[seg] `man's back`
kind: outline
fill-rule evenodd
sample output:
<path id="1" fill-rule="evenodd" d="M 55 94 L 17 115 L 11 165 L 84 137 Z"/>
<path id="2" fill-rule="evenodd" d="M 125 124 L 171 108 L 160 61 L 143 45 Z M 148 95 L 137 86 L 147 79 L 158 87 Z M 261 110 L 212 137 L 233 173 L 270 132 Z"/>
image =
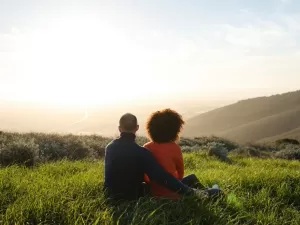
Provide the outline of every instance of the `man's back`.
<path id="1" fill-rule="evenodd" d="M 135 143 L 135 135 L 130 133 L 122 133 L 120 138 L 117 139 L 112 142 L 106 147 L 105 166 L 105 187 L 109 190 L 110 194 L 118 198 L 127 199 L 134 199 L 138 197 L 140 190 L 141 185 L 143 181 L 144 171 L 140 158 L 140 153 L 145 150 Z"/>

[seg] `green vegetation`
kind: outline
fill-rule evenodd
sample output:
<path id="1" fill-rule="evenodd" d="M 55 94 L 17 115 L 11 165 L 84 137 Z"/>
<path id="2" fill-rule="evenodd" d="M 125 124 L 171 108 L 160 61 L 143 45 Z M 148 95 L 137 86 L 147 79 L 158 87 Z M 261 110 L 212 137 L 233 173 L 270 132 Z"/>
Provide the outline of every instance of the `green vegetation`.
<path id="1" fill-rule="evenodd" d="M 179 201 L 159 200 L 144 198 L 137 202 L 121 203 L 116 206 L 109 205 L 102 192 L 103 182 L 103 161 L 79 161 L 75 162 L 63 161 L 48 163 L 31 168 L 13 166 L 0 169 L 0 224 L 145 224 L 255 224 L 300 224 L 300 163 L 296 161 L 244 158 L 232 157 L 233 164 L 223 163 L 213 158 L 209 158 L 203 153 L 184 153 L 186 169 L 186 174 L 195 173 L 205 185 L 220 184 L 227 194 L 227 198 L 217 202 L 205 202 L 199 199 L 186 198 Z"/>
<path id="2" fill-rule="evenodd" d="M 0 166 L 20 165 L 24 165 L 28 167 L 47 162 L 52 162 L 65 159 L 71 161 L 87 159 L 99 160 L 103 158 L 105 153 L 105 146 L 113 139 L 94 135 L 80 135 L 82 136 L 68 134 L 68 135 L 37 133 L 14 133 L 0 132 Z M 211 156 L 215 156 L 224 161 L 231 161 L 227 156 L 229 152 L 232 155 L 237 155 L 246 157 L 269 158 L 278 158 L 291 160 L 300 159 L 300 145 L 291 143 L 292 142 L 278 144 L 277 142 L 265 144 L 250 143 L 246 145 L 239 145 L 229 140 L 213 136 L 208 137 L 198 137 L 193 139 L 181 138 L 179 143 L 183 152 L 204 152 Z M 138 137 L 136 140 L 138 144 L 142 145 L 149 140 L 144 137 Z"/>
<path id="3" fill-rule="evenodd" d="M 111 139 L 95 135 L 86 136 L 68 135 L 49 134 L 39 133 L 10 133 L 2 132 L 0 135 L 0 166 L 2 165 L 7 166 L 16 164 L 30 166 L 46 162 L 50 162 L 64 159 L 71 160 L 80 160 L 88 158 L 98 159 L 103 158 L 105 152 L 104 149 L 107 144 L 111 141 Z"/>
<path id="4" fill-rule="evenodd" d="M 186 174 L 195 173 L 205 185 L 219 184 L 226 193 L 227 197 L 216 202 L 207 202 L 200 199 L 190 198 L 184 198 L 178 201 L 158 200 L 146 197 L 136 202 L 122 203 L 114 206 L 108 203 L 102 191 L 104 175 L 103 160 L 105 146 L 111 139 L 94 135 L 88 136 L 64 135 L 32 133 L 25 134 L 0 132 L 0 224 L 128 224 L 296 224 L 300 224 L 300 162 L 293 159 L 299 159 L 300 145 L 294 144 L 272 144 L 268 145 L 250 144 L 242 146 L 227 140 L 216 137 L 201 137 L 193 139 L 182 138 L 180 142 L 184 154 Z M 224 150 L 228 151 L 229 162 L 221 162 L 218 158 L 218 154 Z M 142 145 L 148 140 L 143 137 L 138 137 L 137 142 Z M 214 146 L 214 154 L 209 153 L 210 146 Z"/>
<path id="5" fill-rule="evenodd" d="M 300 144 L 298 140 L 286 138 L 282 139 L 280 139 L 275 142 L 277 145 L 286 144 L 290 144 L 299 145 Z"/>

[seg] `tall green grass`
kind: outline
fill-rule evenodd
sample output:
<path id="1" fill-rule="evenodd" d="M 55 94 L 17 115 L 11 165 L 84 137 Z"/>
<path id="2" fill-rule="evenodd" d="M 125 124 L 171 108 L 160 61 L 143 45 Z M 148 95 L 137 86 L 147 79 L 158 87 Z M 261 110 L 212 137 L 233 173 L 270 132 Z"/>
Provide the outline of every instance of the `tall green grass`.
<path id="1" fill-rule="evenodd" d="M 222 163 L 199 153 L 184 154 L 186 169 L 186 174 L 195 173 L 204 185 L 211 185 L 217 182 L 227 195 L 226 199 L 215 202 L 207 202 L 194 198 L 185 198 L 179 201 L 159 200 L 144 198 L 136 202 L 129 202 L 111 205 L 106 201 L 102 191 L 104 177 L 104 166 L 102 161 L 94 162 L 82 161 L 74 162 L 64 161 L 42 164 L 37 167 L 29 168 L 14 166 L 0 169 L 0 224 L 145 224 L 248 224 L 300 224 L 300 163 L 296 161 L 251 159 L 243 159 L 233 158 L 233 164 Z"/>

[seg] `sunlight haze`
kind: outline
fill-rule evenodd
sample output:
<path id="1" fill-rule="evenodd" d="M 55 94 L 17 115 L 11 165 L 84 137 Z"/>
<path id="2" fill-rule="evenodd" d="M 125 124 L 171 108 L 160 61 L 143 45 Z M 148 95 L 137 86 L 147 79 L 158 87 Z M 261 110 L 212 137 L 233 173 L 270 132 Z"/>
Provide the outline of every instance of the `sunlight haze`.
<path id="1" fill-rule="evenodd" d="M 196 98 L 221 99 L 235 99 L 286 92 L 299 88 L 300 80 L 298 73 L 300 56 L 298 40 L 299 36 L 299 3 L 295 1 L 243 1 L 72 1 L 27 1 L 13 0 L 0 2 L 0 92 L 1 100 L 52 102 L 64 104 L 116 104 L 127 100 L 135 102 L 149 100 L 158 101 L 162 97 L 176 99 Z"/>

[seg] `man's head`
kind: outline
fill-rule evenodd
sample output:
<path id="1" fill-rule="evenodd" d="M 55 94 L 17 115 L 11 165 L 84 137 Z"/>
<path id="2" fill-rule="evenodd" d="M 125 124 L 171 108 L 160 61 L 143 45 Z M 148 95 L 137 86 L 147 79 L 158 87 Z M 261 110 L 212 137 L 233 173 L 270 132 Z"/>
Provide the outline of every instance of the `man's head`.
<path id="1" fill-rule="evenodd" d="M 126 113 L 120 118 L 119 123 L 119 131 L 121 132 L 136 133 L 138 131 L 139 127 L 136 116 L 130 113 Z"/>

